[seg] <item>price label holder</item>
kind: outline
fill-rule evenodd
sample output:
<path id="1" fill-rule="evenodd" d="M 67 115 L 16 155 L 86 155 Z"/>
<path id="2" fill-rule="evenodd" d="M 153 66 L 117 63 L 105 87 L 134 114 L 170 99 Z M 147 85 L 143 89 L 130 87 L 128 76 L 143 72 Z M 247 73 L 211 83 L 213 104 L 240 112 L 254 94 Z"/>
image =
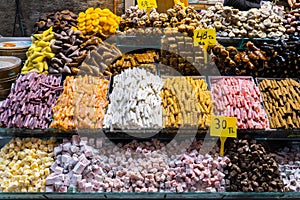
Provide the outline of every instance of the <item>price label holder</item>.
<path id="1" fill-rule="evenodd" d="M 236 117 L 215 116 L 213 116 L 211 120 L 210 129 L 210 135 L 213 136 L 220 137 L 221 144 L 220 153 L 221 156 L 224 156 L 224 146 L 225 142 L 228 137 L 235 138 L 237 138 L 237 121 Z"/>
<path id="2" fill-rule="evenodd" d="M 216 38 L 216 30 L 215 28 L 211 28 L 209 29 L 198 29 L 194 30 L 194 34 L 193 38 L 194 42 L 194 46 L 202 46 L 203 48 L 204 53 L 205 63 L 207 63 L 207 49 L 209 45 L 215 45 L 217 41 Z"/>
<path id="3" fill-rule="evenodd" d="M 157 4 L 156 0 L 137 0 L 138 6 L 140 10 L 145 10 L 149 9 L 148 10 L 152 8 L 157 8 Z"/>
<path id="4" fill-rule="evenodd" d="M 215 28 L 211 28 L 209 29 L 198 29 L 194 30 L 194 46 L 203 46 L 203 48 L 208 49 L 206 48 L 210 45 L 215 45 L 216 43 L 216 30 Z"/>

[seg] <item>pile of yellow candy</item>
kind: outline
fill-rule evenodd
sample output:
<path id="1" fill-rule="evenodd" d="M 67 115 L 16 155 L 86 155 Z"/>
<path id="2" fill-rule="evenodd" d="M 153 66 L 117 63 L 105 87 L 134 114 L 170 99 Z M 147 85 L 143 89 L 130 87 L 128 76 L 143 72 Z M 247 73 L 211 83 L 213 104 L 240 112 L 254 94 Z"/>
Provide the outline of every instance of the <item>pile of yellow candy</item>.
<path id="1" fill-rule="evenodd" d="M 108 9 L 93 8 L 89 8 L 84 12 L 80 12 L 77 19 L 78 23 L 78 29 L 85 35 L 92 35 L 96 33 L 99 33 L 100 35 L 105 34 L 109 34 L 107 35 L 113 34 L 115 33 L 119 25 L 121 18 L 122 17 L 117 16 L 114 14 Z"/>
<path id="2" fill-rule="evenodd" d="M 54 157 L 53 150 L 56 145 L 56 141 L 55 138 L 51 138 L 48 140 L 43 140 L 35 138 L 26 138 L 22 139 L 18 138 L 14 138 L 0 150 L 0 192 L 45 192 L 46 181 L 46 177 L 50 175 L 50 167 L 54 161 Z"/>
<path id="3" fill-rule="evenodd" d="M 22 74 L 26 74 L 30 72 L 34 72 L 39 73 L 48 74 L 48 65 L 47 61 L 48 61 L 56 55 L 52 52 L 50 45 L 55 43 L 54 33 L 51 26 L 50 28 L 49 28 L 49 29 L 45 31 L 41 34 L 35 34 L 32 38 L 32 44 L 26 53 L 27 59 L 21 72 Z"/>

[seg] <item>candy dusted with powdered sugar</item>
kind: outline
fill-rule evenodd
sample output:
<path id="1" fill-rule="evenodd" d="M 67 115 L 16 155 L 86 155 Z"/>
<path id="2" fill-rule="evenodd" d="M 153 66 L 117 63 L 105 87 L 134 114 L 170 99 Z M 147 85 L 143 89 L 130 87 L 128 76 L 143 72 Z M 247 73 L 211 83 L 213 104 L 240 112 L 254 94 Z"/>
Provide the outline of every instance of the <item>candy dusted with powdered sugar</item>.
<path id="1" fill-rule="evenodd" d="M 107 112 L 104 119 L 104 127 L 109 128 L 151 128 L 162 127 L 162 110 L 160 92 L 163 86 L 163 82 L 160 77 L 154 75 L 150 73 L 143 69 L 137 68 L 125 70 L 122 74 L 114 77 L 113 89 L 112 93 L 109 97 L 110 99 L 110 103 L 108 106 Z"/>

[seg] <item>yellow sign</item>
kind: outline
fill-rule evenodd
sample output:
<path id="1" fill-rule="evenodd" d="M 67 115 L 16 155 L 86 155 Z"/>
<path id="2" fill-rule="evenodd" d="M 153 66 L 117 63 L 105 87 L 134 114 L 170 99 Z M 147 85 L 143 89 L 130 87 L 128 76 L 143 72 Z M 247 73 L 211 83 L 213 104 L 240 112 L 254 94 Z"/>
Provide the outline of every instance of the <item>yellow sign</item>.
<path id="1" fill-rule="evenodd" d="M 235 138 L 237 138 L 237 121 L 236 117 L 231 117 L 217 116 L 213 116 L 211 121 L 210 128 L 210 135 L 220 137 L 221 144 L 220 153 L 221 156 L 224 156 L 224 148 L 225 142 L 228 137 Z"/>
<path id="2" fill-rule="evenodd" d="M 200 46 L 198 45 L 205 47 L 203 48 L 207 48 L 210 45 L 215 45 L 216 43 L 216 30 L 213 28 L 209 29 L 200 29 L 194 30 L 194 46 Z"/>
<path id="3" fill-rule="evenodd" d="M 174 0 L 174 5 L 180 4 L 183 8 L 185 7 L 185 3 L 181 2 L 181 0 Z"/>
<path id="4" fill-rule="evenodd" d="M 156 0 L 139 0 L 137 1 L 139 9 L 144 10 L 148 9 L 149 8 L 157 8 L 157 4 Z"/>
<path id="5" fill-rule="evenodd" d="M 237 136 L 237 121 L 236 117 L 231 117 L 217 116 L 213 116 L 211 121 L 210 130 L 210 134 L 211 136 L 224 137 L 229 137 L 236 138 Z"/>

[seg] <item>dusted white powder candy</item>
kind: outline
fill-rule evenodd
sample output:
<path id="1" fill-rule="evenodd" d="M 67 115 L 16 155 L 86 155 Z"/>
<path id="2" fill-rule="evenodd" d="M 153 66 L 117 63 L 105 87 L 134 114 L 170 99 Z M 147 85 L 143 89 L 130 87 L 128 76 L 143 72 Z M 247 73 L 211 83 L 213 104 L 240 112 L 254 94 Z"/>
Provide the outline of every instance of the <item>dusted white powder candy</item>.
<path id="1" fill-rule="evenodd" d="M 127 69 L 121 74 L 114 77 L 114 81 L 112 94 L 110 96 L 110 103 L 106 114 L 103 122 L 105 128 L 162 128 L 162 110 L 160 92 L 164 84 L 161 78 L 152 74 L 144 69 L 135 68 L 133 69 Z"/>

